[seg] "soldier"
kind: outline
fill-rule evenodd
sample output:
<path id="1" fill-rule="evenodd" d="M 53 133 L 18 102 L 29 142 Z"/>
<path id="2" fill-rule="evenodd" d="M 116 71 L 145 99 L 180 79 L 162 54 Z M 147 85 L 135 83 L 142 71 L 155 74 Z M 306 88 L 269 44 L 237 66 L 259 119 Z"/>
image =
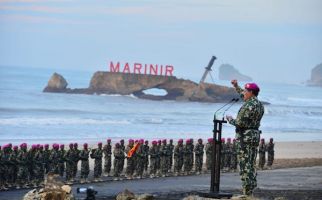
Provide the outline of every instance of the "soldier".
<path id="1" fill-rule="evenodd" d="M 192 171 L 193 166 L 195 162 L 194 161 L 194 152 L 193 154 L 194 148 L 194 142 L 193 138 L 190 138 L 190 144 L 191 152 L 190 157 L 191 155 L 190 162 L 191 167 L 190 171 Z"/>
<path id="2" fill-rule="evenodd" d="M 114 164 L 114 178 L 115 176 L 114 180 L 119 180 L 120 178 L 122 166 L 121 165 L 123 161 L 124 163 L 124 159 L 125 157 L 124 152 L 121 148 L 120 143 L 116 143 L 115 146 L 114 150 L 113 151 L 114 157 L 114 161 L 113 166 Z"/>
<path id="3" fill-rule="evenodd" d="M 74 143 L 74 146 L 73 151 L 74 149 L 73 156 L 73 173 L 72 175 L 73 179 L 76 179 L 78 168 L 79 155 L 80 151 L 78 148 L 78 144 L 76 143 Z"/>
<path id="4" fill-rule="evenodd" d="M 62 144 L 60 145 L 59 158 L 59 165 L 58 167 L 60 176 L 62 177 L 64 176 L 65 166 L 65 160 L 66 152 L 64 148 L 64 144 Z"/>
<path id="5" fill-rule="evenodd" d="M 4 190 L 8 190 L 9 184 L 9 175 L 8 170 L 9 172 L 10 158 L 10 146 L 8 144 L 3 147 L 2 155 L 0 155 L 1 165 L 0 167 L 2 167 L 2 189 Z"/>
<path id="6" fill-rule="evenodd" d="M 184 154 L 184 169 L 185 175 L 187 175 L 191 172 L 192 166 L 191 154 L 193 154 L 192 150 L 191 149 L 191 140 L 189 139 L 186 140 L 186 145 L 185 145 L 183 150 Z"/>
<path id="7" fill-rule="evenodd" d="M 69 145 L 69 149 L 66 153 L 65 157 L 66 165 L 66 180 L 67 184 L 72 184 L 73 180 L 73 163 L 74 149 L 73 151 L 74 146 L 73 143 L 70 143 Z"/>
<path id="8" fill-rule="evenodd" d="M 237 148 L 236 139 L 233 139 L 232 147 L 231 162 L 230 170 L 234 172 L 238 171 L 237 170 L 237 165 L 238 161 L 237 156 Z"/>
<path id="9" fill-rule="evenodd" d="M 168 150 L 169 152 L 166 139 L 164 139 L 163 138 L 162 143 L 160 150 L 161 166 L 161 171 L 162 177 L 163 177 L 167 176 L 168 168 Z"/>
<path id="10" fill-rule="evenodd" d="M 94 181 L 96 182 L 101 181 L 102 167 L 102 155 L 103 157 L 102 143 L 100 142 L 98 143 L 98 147 L 97 149 L 93 149 L 91 154 L 91 158 L 95 159 L 94 166 Z"/>
<path id="11" fill-rule="evenodd" d="M 220 165 L 220 169 L 223 170 L 223 169 L 226 164 L 225 165 L 226 150 L 225 138 L 221 138 L 221 156 Z"/>
<path id="12" fill-rule="evenodd" d="M 144 167 L 145 175 L 149 174 L 148 173 L 149 159 L 149 149 L 150 149 L 149 145 L 149 141 L 147 140 L 145 140 L 144 149 L 145 154 L 144 163 Z"/>
<path id="13" fill-rule="evenodd" d="M 258 168 L 262 170 L 263 170 L 266 160 L 265 156 L 266 148 L 265 141 L 263 137 L 260 141 L 260 143 L 258 149 L 259 157 Z"/>
<path id="14" fill-rule="evenodd" d="M 168 145 L 169 152 L 168 159 L 168 164 L 169 162 L 168 167 L 168 172 L 171 172 L 173 163 L 173 152 L 174 150 L 173 139 L 170 139 L 170 141 Z"/>
<path id="15" fill-rule="evenodd" d="M 204 151 L 204 147 L 203 142 L 201 138 L 199 138 L 197 143 L 194 149 L 195 155 L 195 170 L 197 174 L 200 174 L 202 170 L 203 160 Z"/>
<path id="16" fill-rule="evenodd" d="M 132 179 L 133 177 L 133 175 L 135 167 L 135 157 L 127 157 L 129 156 L 125 157 L 127 158 L 127 160 L 126 175 L 128 179 Z M 131 149 L 132 149 L 134 145 L 134 141 L 131 139 L 129 139 L 129 142 L 127 147 L 125 151 L 127 155 Z"/>
<path id="17" fill-rule="evenodd" d="M 161 176 L 161 151 L 160 153 L 161 147 L 161 142 L 162 144 L 161 140 L 158 140 L 157 144 L 158 150 L 157 165 L 157 176 Z"/>
<path id="18" fill-rule="evenodd" d="M 225 163 L 224 169 L 227 171 L 231 170 L 230 169 L 231 163 L 232 151 L 232 147 L 231 138 L 227 138 L 227 140 L 225 152 L 225 159 L 224 163 Z"/>
<path id="19" fill-rule="evenodd" d="M 49 144 L 46 144 L 44 145 L 45 149 L 43 153 L 44 160 L 45 170 L 46 175 L 49 171 L 50 173 L 50 162 L 49 157 L 51 153 L 49 149 Z"/>
<path id="20" fill-rule="evenodd" d="M 236 137 L 238 148 L 238 157 L 240 168 L 240 173 L 242 182 L 243 190 L 243 195 L 252 195 L 253 191 L 257 186 L 256 176 L 257 176 L 255 165 L 256 161 L 257 148 L 259 144 L 259 140 L 261 131 L 259 129 L 261 120 L 264 113 L 264 107 L 261 102 L 257 98 L 260 88 L 254 83 L 247 83 L 244 90 L 238 86 L 237 80 L 232 80 L 232 84 L 244 100 L 245 102 L 242 106 L 239 111 L 236 119 L 234 119 L 230 116 L 226 116 L 228 122 L 236 127 Z"/>
<path id="21" fill-rule="evenodd" d="M 7 188 L 5 188 L 4 183 L 4 173 L 5 175 L 4 165 L 1 158 L 3 153 L 1 144 L 0 146 L 0 191 L 3 190 L 7 190 Z"/>
<path id="22" fill-rule="evenodd" d="M 270 138 L 270 139 L 269 143 L 268 143 L 266 148 L 268 153 L 267 166 L 270 170 L 271 169 L 273 164 L 274 158 L 274 147 L 273 138 Z"/>
<path id="23" fill-rule="evenodd" d="M 40 186 L 44 178 L 44 165 L 43 150 L 43 146 L 41 145 L 39 145 L 39 147 L 35 153 L 33 159 L 34 167 L 33 165 L 33 170 L 35 178 L 34 181 L 34 185 L 35 187 Z"/>
<path id="24" fill-rule="evenodd" d="M 139 144 L 140 144 L 138 149 L 137 150 L 136 157 L 137 155 L 137 170 L 136 174 L 138 179 L 141 179 L 143 177 L 144 165 L 145 158 L 146 156 L 144 148 L 144 141 L 145 140 L 141 139 L 139 140 Z"/>
<path id="25" fill-rule="evenodd" d="M 157 141 L 152 141 L 152 146 L 149 151 L 150 159 L 150 178 L 154 178 L 156 176 L 157 170 L 157 166 L 158 152 Z"/>
<path id="26" fill-rule="evenodd" d="M 181 174 L 182 170 L 184 156 L 183 145 L 183 139 L 179 139 L 178 142 L 178 143 L 174 149 L 174 168 L 175 176 L 177 176 Z"/>
<path id="27" fill-rule="evenodd" d="M 55 174 L 59 174 L 59 159 L 60 161 L 59 145 L 55 143 L 53 145 L 53 150 L 52 150 L 49 158 L 51 161 L 51 167 L 50 165 L 51 172 L 53 172 Z"/>
<path id="28" fill-rule="evenodd" d="M 80 183 L 83 183 L 88 182 L 88 176 L 90 171 L 89 166 L 89 154 L 88 145 L 89 144 L 85 143 L 83 145 L 83 150 L 80 151 L 79 156 L 79 157 L 81 161 L 81 177 Z"/>
<path id="29" fill-rule="evenodd" d="M 120 147 L 123 152 L 124 155 L 125 153 L 125 148 L 126 148 L 124 143 L 124 139 L 121 139 L 120 142 Z M 120 167 L 121 175 L 123 173 L 124 165 L 124 160 L 126 159 L 121 159 Z"/>
<path id="30" fill-rule="evenodd" d="M 16 188 L 19 189 L 20 189 L 20 187 L 28 188 L 27 183 L 29 177 L 28 164 L 28 159 L 27 145 L 26 143 L 22 143 L 20 146 L 20 150 L 18 155 L 17 157 L 18 169 L 17 180 L 17 184 Z"/>
<path id="31" fill-rule="evenodd" d="M 109 176 L 111 169 L 112 156 L 112 152 L 111 139 L 107 139 L 107 143 L 108 144 L 104 145 L 103 151 L 104 155 L 104 176 Z"/>
<path id="32" fill-rule="evenodd" d="M 37 149 L 37 145 L 36 144 L 32 144 L 32 146 L 30 150 L 28 152 L 28 164 L 29 178 L 29 182 L 27 182 L 31 185 L 35 185 L 34 182 L 35 184 L 36 175 L 34 173 L 34 169 L 33 171 L 34 166 L 33 159 L 35 153 Z"/>
<path id="33" fill-rule="evenodd" d="M 12 185 L 16 185 L 17 177 L 18 170 L 17 165 L 18 165 L 17 161 L 17 157 L 19 152 L 18 146 L 13 146 L 13 149 L 10 160 L 12 170 L 12 174 L 10 175 L 11 179 L 11 183 Z"/>
<path id="34" fill-rule="evenodd" d="M 207 171 L 210 171 L 211 169 L 213 158 L 212 160 L 213 156 L 213 138 L 208 138 L 208 143 L 206 145 L 206 163 Z"/>

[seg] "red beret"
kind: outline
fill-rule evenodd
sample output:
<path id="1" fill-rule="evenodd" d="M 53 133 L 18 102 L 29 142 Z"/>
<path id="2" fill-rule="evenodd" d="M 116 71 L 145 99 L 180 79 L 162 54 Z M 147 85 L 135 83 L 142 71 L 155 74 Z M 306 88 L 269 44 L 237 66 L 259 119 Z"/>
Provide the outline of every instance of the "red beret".
<path id="1" fill-rule="evenodd" d="M 250 90 L 256 90 L 260 91 L 260 89 L 256 83 L 246 83 L 245 85 L 245 89 Z"/>

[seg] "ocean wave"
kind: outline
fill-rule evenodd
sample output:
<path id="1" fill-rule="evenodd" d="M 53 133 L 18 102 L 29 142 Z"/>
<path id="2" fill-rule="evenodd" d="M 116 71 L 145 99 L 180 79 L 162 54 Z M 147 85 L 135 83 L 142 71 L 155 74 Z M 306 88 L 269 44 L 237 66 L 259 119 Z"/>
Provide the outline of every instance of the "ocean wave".
<path id="1" fill-rule="evenodd" d="M 309 106 L 311 107 L 292 106 L 266 106 L 265 109 L 265 115 L 270 115 L 275 116 L 279 115 L 280 116 L 286 116 L 284 115 L 290 116 L 292 115 L 297 116 L 321 117 L 320 116 L 322 117 L 322 107 L 315 107 Z"/>
<path id="2" fill-rule="evenodd" d="M 37 118 L 23 117 L 21 118 L 5 118 L 0 120 L 0 125 L 18 126 L 33 125 L 39 126 L 46 125 L 96 125 L 117 124 L 122 124 L 127 125 L 125 124 L 130 124 L 132 123 L 126 120 L 114 120 L 104 119 L 100 120 L 96 119 L 73 118 L 55 118 L 57 117 L 49 118 Z"/>
<path id="3" fill-rule="evenodd" d="M 138 97 L 136 97 L 136 96 L 132 94 L 128 95 L 114 94 L 98 94 L 98 96 L 102 96 L 117 97 L 128 97 L 136 99 L 138 99 Z"/>
<path id="4" fill-rule="evenodd" d="M 20 113 L 24 112 L 29 113 L 27 112 L 36 113 L 52 113 L 69 114 L 90 114 L 101 113 L 99 112 L 89 111 L 85 110 L 67 109 L 48 108 L 0 108 L 0 114 L 1 112 L 10 113 Z"/>

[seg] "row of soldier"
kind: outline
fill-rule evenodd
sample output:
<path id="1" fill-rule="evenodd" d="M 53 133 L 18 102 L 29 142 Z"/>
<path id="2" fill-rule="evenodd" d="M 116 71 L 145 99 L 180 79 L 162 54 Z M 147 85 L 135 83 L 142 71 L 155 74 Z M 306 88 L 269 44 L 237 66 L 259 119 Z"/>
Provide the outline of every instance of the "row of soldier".
<path id="1" fill-rule="evenodd" d="M 83 144 L 83 148 L 80 150 L 77 143 L 70 143 L 67 151 L 63 145 L 53 144 L 51 151 L 48 144 L 42 145 L 32 145 L 28 151 L 26 142 L 20 145 L 20 149 L 16 146 L 9 144 L 5 145 L 0 152 L 0 190 L 15 186 L 16 188 L 41 185 L 44 179 L 45 174 L 52 172 L 66 178 L 68 184 L 75 182 L 78 169 L 79 160 L 81 165 L 80 174 L 80 183 L 88 182 L 88 178 L 90 170 L 90 158 L 94 159 L 94 181 L 100 181 L 103 173 L 106 176 L 114 176 L 114 180 L 123 177 L 123 171 L 127 179 L 140 178 L 144 176 L 155 177 L 172 175 L 188 175 L 194 172 L 200 174 L 203 168 L 204 154 L 206 155 L 206 170 L 210 170 L 212 159 L 213 142 L 211 137 L 205 147 L 201 138 L 195 145 L 192 139 L 187 139 L 184 145 L 182 139 L 178 140 L 176 147 L 171 139 L 167 145 L 167 140 L 152 141 L 152 146 L 149 146 L 149 141 L 139 140 L 135 141 L 130 139 L 126 147 L 123 140 L 115 144 L 114 150 L 110 139 L 108 139 L 106 144 L 98 143 L 98 148 L 90 149 L 87 143 Z M 237 156 L 235 139 L 232 143 L 229 137 L 226 142 L 222 139 L 222 156 L 221 165 L 223 170 L 237 170 Z M 128 154 L 138 142 L 140 144 L 132 156 L 128 156 Z M 112 174 L 112 163 L 114 169 Z"/>

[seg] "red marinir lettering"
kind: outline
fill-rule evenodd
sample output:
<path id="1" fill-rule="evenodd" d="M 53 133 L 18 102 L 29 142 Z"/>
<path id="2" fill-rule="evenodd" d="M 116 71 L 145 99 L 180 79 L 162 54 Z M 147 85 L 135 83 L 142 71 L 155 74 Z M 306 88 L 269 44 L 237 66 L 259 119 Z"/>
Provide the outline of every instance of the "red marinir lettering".
<path id="1" fill-rule="evenodd" d="M 123 73 L 131 73 L 130 70 L 129 64 L 127 63 L 126 63 L 123 70 Z"/>
<path id="2" fill-rule="evenodd" d="M 120 68 L 120 64 L 118 61 L 115 67 L 112 61 L 110 63 L 110 72 L 119 72 Z"/>
<path id="3" fill-rule="evenodd" d="M 141 74 L 141 72 L 142 64 L 138 63 L 134 63 L 134 69 L 133 73 Z"/>
<path id="4" fill-rule="evenodd" d="M 173 66 L 170 65 L 166 65 L 166 69 L 165 76 L 173 76 L 172 74 L 173 70 Z M 169 75 L 168 74 L 169 71 Z"/>
<path id="5" fill-rule="evenodd" d="M 149 73 L 152 75 L 158 75 L 158 65 L 154 65 L 156 66 L 154 68 L 153 64 L 150 64 L 150 69 Z"/>

